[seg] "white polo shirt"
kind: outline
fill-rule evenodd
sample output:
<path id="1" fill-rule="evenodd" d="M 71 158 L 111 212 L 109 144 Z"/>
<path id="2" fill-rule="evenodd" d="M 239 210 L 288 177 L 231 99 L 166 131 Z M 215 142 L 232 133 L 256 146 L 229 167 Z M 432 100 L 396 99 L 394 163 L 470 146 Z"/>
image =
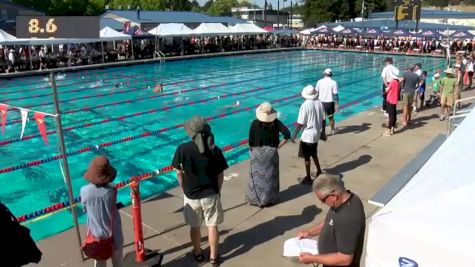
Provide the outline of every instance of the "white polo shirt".
<path id="1" fill-rule="evenodd" d="M 305 100 L 301 106 L 298 114 L 297 123 L 303 125 L 303 131 L 300 140 L 306 143 L 317 143 L 320 137 L 323 125 L 323 120 L 325 117 L 325 113 L 322 104 L 320 100 Z"/>
<path id="2" fill-rule="evenodd" d="M 334 95 L 338 94 L 338 86 L 337 82 L 330 77 L 324 77 L 318 81 L 315 88 L 318 94 L 318 99 L 322 102 L 328 103 L 333 102 L 335 102 Z"/>
<path id="3" fill-rule="evenodd" d="M 386 66 L 385 66 L 382 71 L 381 76 L 384 82 L 389 83 L 392 79 L 391 72 L 392 74 L 392 69 L 398 69 L 391 64 Z"/>

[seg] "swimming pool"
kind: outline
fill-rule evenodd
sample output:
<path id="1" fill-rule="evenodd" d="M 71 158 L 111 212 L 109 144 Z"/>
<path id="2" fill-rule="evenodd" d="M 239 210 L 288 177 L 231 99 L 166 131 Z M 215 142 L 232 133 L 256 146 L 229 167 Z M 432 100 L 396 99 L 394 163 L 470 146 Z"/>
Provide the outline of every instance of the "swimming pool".
<path id="1" fill-rule="evenodd" d="M 255 117 L 255 106 L 265 101 L 273 102 L 281 120 L 290 125 L 295 121 L 302 100 L 299 96 L 302 88 L 307 84 L 314 84 L 326 67 L 331 67 L 340 86 L 340 105 L 345 108 L 335 115 L 338 121 L 379 104 L 381 85 L 379 75 L 386 55 L 355 53 L 335 51 L 298 50 L 292 51 L 177 61 L 73 72 L 59 75 L 58 88 L 67 149 L 72 155 L 68 157 L 75 196 L 86 181 L 81 177 L 92 157 L 99 154 L 108 156 L 119 172 L 115 183 L 128 180 L 132 176 L 150 172 L 169 165 L 177 144 L 187 140 L 186 134 L 179 124 L 193 115 L 198 113 L 208 118 L 216 137 L 217 144 L 222 147 L 247 139 L 249 124 Z M 9 110 L 6 130 L 0 141 L 0 151 L 2 158 L 0 165 L 0 199 L 18 216 L 31 213 L 67 200 L 67 192 L 60 169 L 60 161 L 51 158 L 59 153 L 53 118 L 46 119 L 49 144 L 44 144 L 33 119 L 27 124 L 24 139 L 19 141 L 20 125 L 18 112 Z M 54 112 L 51 90 L 45 76 L 35 76 L 0 81 L 0 102 L 46 112 Z M 39 216 L 38 220 L 28 224 L 36 241 L 72 227 L 71 212 L 65 211 L 49 216 Z M 144 198 L 177 186 L 173 173 L 167 173 L 141 182 L 141 193 Z M 430 73 L 443 66 L 445 60 L 438 58 L 420 58 L 394 55 L 395 66 L 402 67 L 418 62 Z M 233 146 L 225 154 L 230 164 L 248 159 L 247 146 Z M 129 190 L 119 190 L 119 200 L 126 204 L 130 203 Z M 165 84 L 165 92 L 161 95 L 152 92 L 154 86 L 159 83 Z M 30 167 L 21 164 L 41 160 L 41 164 Z M 81 222 L 85 219 L 79 208 Z M 233 106 L 239 100 L 240 106 Z"/>

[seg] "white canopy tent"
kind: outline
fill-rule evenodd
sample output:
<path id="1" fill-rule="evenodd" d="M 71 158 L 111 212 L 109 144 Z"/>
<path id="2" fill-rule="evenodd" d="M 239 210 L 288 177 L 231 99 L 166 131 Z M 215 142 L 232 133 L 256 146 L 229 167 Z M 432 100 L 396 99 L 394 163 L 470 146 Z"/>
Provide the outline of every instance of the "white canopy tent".
<path id="1" fill-rule="evenodd" d="M 241 23 L 231 26 L 228 27 L 232 34 L 264 34 L 269 33 L 269 32 L 253 24 L 249 23 Z"/>
<path id="2" fill-rule="evenodd" d="M 220 23 L 201 23 L 198 27 L 193 30 L 194 35 L 207 36 L 228 35 L 233 33 L 229 30 L 229 28 Z"/>
<path id="3" fill-rule="evenodd" d="M 339 26 L 334 27 L 332 30 L 336 32 L 339 32 L 345 29 L 346 28 L 341 25 L 337 25 Z"/>
<path id="4" fill-rule="evenodd" d="M 107 26 L 100 31 L 100 40 L 103 41 L 108 41 L 125 40 L 132 39 L 132 36 L 130 35 L 124 34 L 117 31 Z"/>
<path id="5" fill-rule="evenodd" d="M 16 37 L 0 29 L 0 44 L 5 44 L 14 41 L 18 40 L 17 39 Z"/>
<path id="6" fill-rule="evenodd" d="M 432 267 L 453 266 L 473 266 L 475 261 L 475 255 L 472 250 L 475 237 L 475 232 L 473 228 L 475 224 L 475 181 L 473 173 L 473 164 L 475 160 L 475 110 L 474 109 L 399 193 L 370 219 L 367 243 L 366 267 L 428 266 Z"/>
<path id="7" fill-rule="evenodd" d="M 163 23 L 147 32 L 149 33 L 156 36 L 161 37 L 174 37 L 185 36 L 189 36 L 194 34 L 193 30 L 192 30 L 182 23 Z"/>

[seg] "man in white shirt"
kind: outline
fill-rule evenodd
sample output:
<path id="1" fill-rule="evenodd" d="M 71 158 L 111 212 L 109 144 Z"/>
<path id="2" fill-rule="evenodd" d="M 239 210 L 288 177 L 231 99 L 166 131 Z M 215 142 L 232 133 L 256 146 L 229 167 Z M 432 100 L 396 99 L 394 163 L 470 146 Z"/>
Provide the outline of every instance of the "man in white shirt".
<path id="1" fill-rule="evenodd" d="M 297 120 L 297 125 L 291 139 L 292 142 L 295 143 L 295 139 L 299 131 L 303 129 L 300 140 L 300 144 L 298 156 L 305 159 L 306 176 L 298 181 L 310 185 L 313 183 L 310 173 L 310 158 L 313 158 L 317 170 L 316 177 L 322 173 L 317 154 L 317 148 L 319 139 L 326 140 L 324 133 L 324 127 L 325 113 L 321 101 L 317 99 L 317 92 L 312 85 L 307 85 L 302 92 L 302 96 L 305 100 L 300 108 Z"/>
<path id="2" fill-rule="evenodd" d="M 336 81 L 332 79 L 332 69 L 328 68 L 324 70 L 324 78 L 320 79 L 317 83 L 315 89 L 318 95 L 318 99 L 322 102 L 325 112 L 328 117 L 330 122 L 331 134 L 334 135 L 335 133 L 335 125 L 334 114 L 338 109 L 338 85 Z"/>
<path id="3" fill-rule="evenodd" d="M 392 64 L 393 64 L 393 60 L 390 56 L 385 59 L 385 66 L 382 71 L 381 76 L 383 82 L 382 91 L 382 98 L 383 96 L 382 106 L 381 110 L 386 114 L 386 89 L 391 81 L 391 77 L 392 69 L 395 68 Z"/>
<path id="4" fill-rule="evenodd" d="M 422 73 L 422 64 L 420 63 L 416 63 L 414 66 L 414 71 L 417 75 L 417 76 L 421 77 Z"/>

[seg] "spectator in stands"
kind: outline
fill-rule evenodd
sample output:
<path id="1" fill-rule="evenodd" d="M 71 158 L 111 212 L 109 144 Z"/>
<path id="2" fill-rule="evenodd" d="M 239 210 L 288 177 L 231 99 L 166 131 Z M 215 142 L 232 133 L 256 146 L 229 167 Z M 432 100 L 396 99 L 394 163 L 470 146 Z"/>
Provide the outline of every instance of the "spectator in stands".
<path id="1" fill-rule="evenodd" d="M 117 201 L 117 189 L 111 183 L 115 178 L 117 174 L 116 169 L 112 166 L 107 158 L 103 156 L 96 156 L 90 163 L 88 169 L 83 177 L 90 183 L 81 188 L 80 193 L 83 209 L 87 216 L 87 230 L 96 238 L 102 240 L 112 237 L 114 241 L 114 246 L 115 250 L 111 259 L 113 267 L 124 267 L 122 250 L 124 241 L 122 231 L 121 218 L 116 205 Z M 95 267 L 106 267 L 106 261 L 95 261 Z"/>
<path id="2" fill-rule="evenodd" d="M 290 132 L 286 126 L 277 118 L 277 111 L 275 111 L 270 103 L 264 101 L 256 110 L 256 115 L 257 119 L 252 122 L 249 132 L 249 144 L 251 153 L 249 177 L 247 185 L 246 196 L 246 201 L 250 204 L 262 207 L 279 203 L 279 156 L 278 149 L 285 145 L 290 138 Z M 283 134 L 283 139 L 279 140 L 279 133 Z"/>
<path id="3" fill-rule="evenodd" d="M 326 68 L 323 73 L 325 78 L 319 79 L 317 83 L 315 89 L 318 95 L 318 99 L 322 102 L 326 115 L 329 119 L 331 131 L 332 136 L 336 133 L 335 124 L 334 114 L 338 111 L 338 85 L 336 81 L 332 79 L 332 71 L 330 68 Z"/>
<path id="4" fill-rule="evenodd" d="M 366 219 L 363 205 L 361 199 L 355 194 L 345 188 L 344 184 L 339 175 L 335 175 L 324 173 L 313 183 L 313 191 L 318 199 L 324 204 L 330 207 L 325 219 L 311 228 L 301 231 L 297 235 L 298 239 L 310 238 L 314 236 L 318 235 L 318 255 L 312 255 L 308 253 L 300 253 L 299 262 L 306 264 L 321 264 L 324 266 L 344 266 L 359 267 L 363 249 L 365 230 L 365 223 Z"/>
<path id="5" fill-rule="evenodd" d="M 218 266 L 220 262 L 218 255 L 218 245 L 219 241 L 218 224 L 222 223 L 224 216 L 221 201 L 221 190 L 224 179 L 223 171 L 227 169 L 228 165 L 221 150 L 214 143 L 214 136 L 209 125 L 203 117 L 198 116 L 194 116 L 184 123 L 184 127 L 191 140 L 178 146 L 173 159 L 172 165 L 176 170 L 177 179 L 184 193 L 184 213 L 185 221 L 190 227 L 190 233 L 193 249 L 192 253 L 195 260 L 202 263 L 205 259 L 201 249 L 201 233 L 200 229 L 203 219 L 208 229 L 208 239 L 210 250 L 209 261 L 214 266 Z"/>
<path id="6" fill-rule="evenodd" d="M 307 85 L 303 90 L 301 94 L 305 100 L 300 108 L 297 120 L 297 124 L 291 140 L 295 144 L 295 139 L 299 131 L 302 130 L 298 155 L 299 157 L 304 159 L 306 174 L 304 178 L 299 178 L 299 182 L 306 184 L 312 184 L 312 180 L 310 172 L 310 158 L 312 158 L 315 164 L 317 171 L 315 176 L 318 177 L 322 172 L 317 153 L 318 143 L 319 139 L 326 140 L 324 126 L 325 114 L 323 105 L 320 100 L 317 99 L 317 92 L 312 85 Z"/>

